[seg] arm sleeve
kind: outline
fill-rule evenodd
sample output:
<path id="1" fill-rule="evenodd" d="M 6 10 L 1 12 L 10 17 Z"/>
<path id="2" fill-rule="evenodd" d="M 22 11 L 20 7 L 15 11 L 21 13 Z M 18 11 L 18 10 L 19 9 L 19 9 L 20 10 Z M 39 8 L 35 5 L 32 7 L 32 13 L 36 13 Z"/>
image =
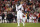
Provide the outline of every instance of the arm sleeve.
<path id="1" fill-rule="evenodd" d="M 24 10 L 23 6 L 22 5 L 21 9 Z"/>
<path id="2" fill-rule="evenodd" d="M 16 4 L 16 10 L 17 12 L 18 10 L 17 7 L 18 8 Z"/>

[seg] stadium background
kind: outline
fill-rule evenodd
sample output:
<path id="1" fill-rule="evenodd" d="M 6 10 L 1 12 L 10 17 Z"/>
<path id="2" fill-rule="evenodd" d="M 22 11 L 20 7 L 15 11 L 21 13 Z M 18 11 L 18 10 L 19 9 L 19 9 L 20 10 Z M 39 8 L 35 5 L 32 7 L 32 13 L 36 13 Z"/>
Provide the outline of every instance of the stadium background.
<path id="1" fill-rule="evenodd" d="M 32 14 L 33 17 L 36 17 L 36 20 L 35 18 L 31 20 L 34 20 L 33 24 L 34 23 L 40 23 L 40 0 L 4 0 L 0 0 L 0 23 L 4 23 L 2 22 L 6 23 L 4 22 L 9 23 L 14 23 L 12 22 L 16 23 L 17 21 L 16 9 L 15 6 L 16 2 L 19 3 L 21 1 L 23 2 L 24 12 L 25 13 L 27 14 L 27 19 L 29 20 Z M 5 21 L 6 19 L 7 21 L 8 22 Z M 2 21 L 1 22 L 1 20 L 2 20 Z M 26 20 L 26 22 L 27 22 L 27 21 Z"/>
<path id="2" fill-rule="evenodd" d="M 15 5 L 16 3 L 15 2 L 19 3 L 20 1 L 24 1 L 23 5 L 24 9 L 24 15 L 26 12 L 27 18 L 28 19 L 24 22 L 27 22 L 25 23 L 25 27 L 40 27 L 40 0 L 29 0 L 31 1 L 27 0 L 0 0 L 0 27 L 17 27 L 17 22 L 16 24 L 17 20 L 16 11 Z M 31 23 L 28 21 L 27 20 L 29 20 L 31 16 L 30 15 L 32 15 L 34 17 L 36 17 L 36 19 L 30 19 L 33 21 L 34 20 L 34 22 L 31 22 Z M 19 27 L 23 27 L 22 23 L 20 23 L 21 26 Z M 11 17 L 11 18 L 10 19 L 10 17 Z M 6 22 L 6 20 L 7 20 L 7 21 Z"/>

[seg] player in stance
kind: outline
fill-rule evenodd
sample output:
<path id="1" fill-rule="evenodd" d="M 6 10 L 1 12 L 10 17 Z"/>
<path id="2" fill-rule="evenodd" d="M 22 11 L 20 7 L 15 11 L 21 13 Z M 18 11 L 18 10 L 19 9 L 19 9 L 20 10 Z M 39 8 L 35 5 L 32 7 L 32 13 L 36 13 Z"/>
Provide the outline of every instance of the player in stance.
<path id="1" fill-rule="evenodd" d="M 24 25 L 23 16 L 23 12 L 21 12 L 25 9 L 23 7 L 23 3 L 22 1 L 18 7 L 16 3 L 16 5 L 17 17 L 17 19 L 18 27 L 20 26 L 20 18 L 23 22 L 23 27 Z"/>

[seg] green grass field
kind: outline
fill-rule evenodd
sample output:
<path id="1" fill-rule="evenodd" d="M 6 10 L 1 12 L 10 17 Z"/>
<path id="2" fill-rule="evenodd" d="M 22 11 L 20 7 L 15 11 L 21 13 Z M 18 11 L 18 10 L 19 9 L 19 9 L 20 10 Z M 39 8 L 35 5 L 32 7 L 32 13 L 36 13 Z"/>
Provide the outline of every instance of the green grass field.
<path id="1" fill-rule="evenodd" d="M 0 27 L 17 27 L 17 23 L 0 23 Z M 40 27 L 40 23 L 27 23 L 26 22 L 25 27 Z M 23 27 L 23 25 L 24 24 L 20 23 L 20 27 Z"/>

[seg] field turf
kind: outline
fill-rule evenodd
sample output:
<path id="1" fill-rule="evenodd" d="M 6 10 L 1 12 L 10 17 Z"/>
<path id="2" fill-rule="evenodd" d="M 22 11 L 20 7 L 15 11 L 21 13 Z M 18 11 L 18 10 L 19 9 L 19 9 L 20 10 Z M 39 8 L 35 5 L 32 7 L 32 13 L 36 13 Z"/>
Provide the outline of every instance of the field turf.
<path id="1" fill-rule="evenodd" d="M 17 23 L 0 23 L 0 27 L 17 27 Z M 40 27 L 40 23 L 26 23 L 24 27 Z M 23 27 L 23 25 L 24 24 L 20 23 L 20 27 Z"/>

